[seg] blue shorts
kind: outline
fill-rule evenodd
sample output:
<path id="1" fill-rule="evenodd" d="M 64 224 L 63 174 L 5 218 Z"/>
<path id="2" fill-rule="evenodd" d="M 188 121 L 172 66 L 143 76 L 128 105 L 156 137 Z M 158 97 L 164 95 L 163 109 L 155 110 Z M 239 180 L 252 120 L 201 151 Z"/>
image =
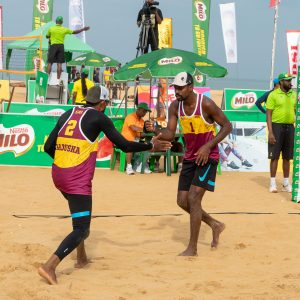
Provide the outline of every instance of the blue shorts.
<path id="1" fill-rule="evenodd" d="M 207 163 L 203 166 L 199 165 L 199 166 L 193 161 L 184 160 L 182 166 L 182 170 L 180 174 L 178 186 L 178 191 L 189 191 L 191 185 L 197 186 L 209 191 L 213 192 L 215 188 L 215 183 L 216 175 L 217 171 L 218 161 L 211 159 L 209 159 Z"/>

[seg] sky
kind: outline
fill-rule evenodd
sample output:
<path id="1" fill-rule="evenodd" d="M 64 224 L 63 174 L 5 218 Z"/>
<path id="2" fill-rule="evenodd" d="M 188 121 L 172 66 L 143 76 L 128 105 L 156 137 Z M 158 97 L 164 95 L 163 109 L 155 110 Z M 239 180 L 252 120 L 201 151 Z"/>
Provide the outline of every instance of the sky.
<path id="1" fill-rule="evenodd" d="M 228 88 L 268 89 L 270 80 L 272 48 L 274 25 L 274 9 L 269 9 L 269 0 L 211 0 L 211 6 L 209 39 L 208 52 L 208 58 L 228 69 L 228 75 L 224 78 L 209 78 L 207 82 L 208 87 L 221 89 Z M 135 58 L 138 41 L 139 29 L 136 24 L 136 20 L 139 9 L 143 6 L 143 0 L 84 0 L 85 23 L 92 28 L 86 34 L 87 43 L 93 47 L 97 52 L 108 55 L 122 62 L 123 64 Z M 193 51 L 192 30 L 192 0 L 161 0 L 159 7 L 162 11 L 164 17 L 170 17 L 173 21 L 173 48 Z M 300 0 L 281 0 L 279 11 L 274 75 L 288 71 L 288 57 L 286 37 L 286 30 L 300 30 L 299 14 L 300 10 Z M 15 36 L 24 35 L 32 30 L 33 0 L 0 0 L 0 3 L 3 7 L 3 30 L 5 36 Z M 219 4 L 235 2 L 236 6 L 238 64 L 226 64 L 224 44 L 221 25 Z M 54 0 L 53 18 L 59 15 L 63 16 L 65 21 L 64 25 L 68 27 L 68 0 Z"/>

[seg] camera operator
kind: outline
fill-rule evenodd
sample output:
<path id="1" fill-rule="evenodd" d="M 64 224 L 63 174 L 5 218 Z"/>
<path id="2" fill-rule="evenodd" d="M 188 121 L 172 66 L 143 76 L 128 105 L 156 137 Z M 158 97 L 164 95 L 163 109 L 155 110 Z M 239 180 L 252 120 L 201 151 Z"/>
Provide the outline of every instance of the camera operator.
<path id="1" fill-rule="evenodd" d="M 151 46 L 151 51 L 158 50 L 159 37 L 158 34 L 158 24 L 161 24 L 163 17 L 162 13 L 160 9 L 154 6 L 155 5 L 159 5 L 159 2 L 158 2 L 151 0 L 145 0 L 145 3 L 142 9 L 138 12 L 137 22 L 138 28 L 146 22 L 150 22 L 150 26 L 148 34 L 148 39 L 146 47 L 143 50 L 143 54 L 148 53 L 148 50 L 150 44 Z"/>

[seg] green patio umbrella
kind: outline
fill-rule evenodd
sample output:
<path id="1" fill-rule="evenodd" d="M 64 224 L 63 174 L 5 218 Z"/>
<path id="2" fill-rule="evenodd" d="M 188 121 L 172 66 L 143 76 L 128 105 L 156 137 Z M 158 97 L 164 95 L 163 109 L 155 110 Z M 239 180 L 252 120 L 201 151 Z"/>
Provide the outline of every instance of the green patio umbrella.
<path id="1" fill-rule="evenodd" d="M 106 67 L 106 66 L 110 67 L 114 67 L 118 66 L 120 62 L 106 55 L 95 53 L 86 53 L 84 54 L 79 56 L 72 60 L 67 63 L 68 66 L 80 66 L 84 64 L 85 66 L 96 67 Z"/>
<path id="2" fill-rule="evenodd" d="M 127 81 L 134 80 L 138 75 L 145 79 L 156 77 L 163 78 L 168 78 L 175 77 L 180 72 L 185 71 L 195 75 L 202 74 L 211 77 L 223 77 L 227 74 L 227 70 L 223 67 L 206 58 L 202 57 L 195 53 L 172 48 L 164 48 L 141 56 L 131 61 L 114 73 L 114 81 Z"/>

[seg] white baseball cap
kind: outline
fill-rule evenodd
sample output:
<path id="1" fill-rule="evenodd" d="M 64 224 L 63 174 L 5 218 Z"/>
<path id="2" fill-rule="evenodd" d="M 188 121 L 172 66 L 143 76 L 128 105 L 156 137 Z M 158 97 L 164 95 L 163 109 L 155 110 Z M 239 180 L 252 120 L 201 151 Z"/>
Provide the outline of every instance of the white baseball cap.
<path id="1" fill-rule="evenodd" d="M 86 102 L 95 104 L 101 101 L 108 101 L 109 99 L 109 93 L 107 88 L 103 86 L 99 85 L 101 86 L 96 86 L 92 87 L 88 90 L 86 98 Z"/>
<path id="2" fill-rule="evenodd" d="M 174 80 L 171 85 L 172 86 L 185 86 L 191 84 L 193 84 L 193 78 L 191 74 L 186 72 L 181 72 L 175 76 Z"/>

